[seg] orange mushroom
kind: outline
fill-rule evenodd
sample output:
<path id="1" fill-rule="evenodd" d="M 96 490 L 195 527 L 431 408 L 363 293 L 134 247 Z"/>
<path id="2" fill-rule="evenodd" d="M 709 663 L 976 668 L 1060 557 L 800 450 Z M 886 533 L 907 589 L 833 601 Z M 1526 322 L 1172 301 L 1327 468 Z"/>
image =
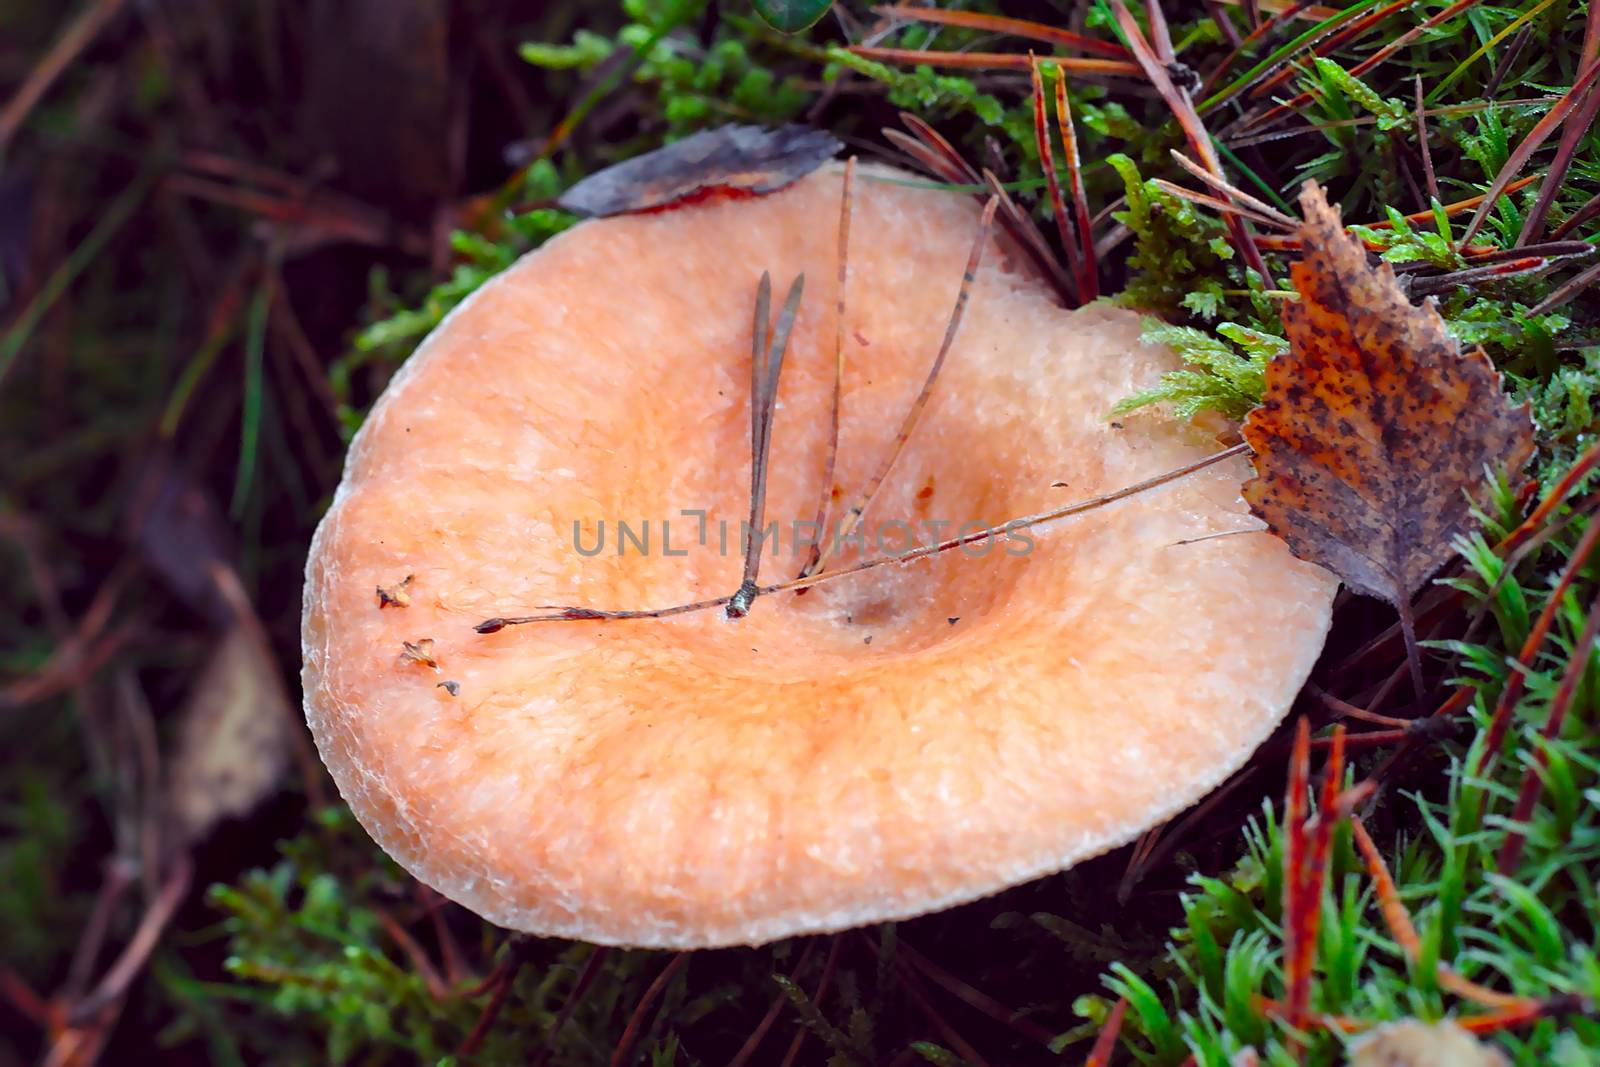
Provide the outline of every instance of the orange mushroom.
<path id="1" fill-rule="evenodd" d="M 742 580 L 739 526 L 750 508 L 752 306 L 759 276 L 807 279 L 777 390 L 765 515 L 779 530 L 763 556 L 762 582 L 793 578 L 810 554 L 790 524 L 814 518 L 829 446 L 837 335 L 846 346 L 832 521 L 877 473 L 941 343 L 979 221 L 968 198 L 911 186 L 898 171 L 866 166 L 855 184 L 844 329 L 834 319 L 841 168 L 829 165 L 776 194 L 582 223 L 490 282 L 443 323 L 391 383 L 352 446 L 343 484 L 311 547 L 303 625 L 306 716 L 335 782 L 372 837 L 421 880 L 501 926 L 613 945 L 696 947 L 749 943 L 926 913 L 1038 877 L 1119 845 L 1190 804 L 1238 768 L 1285 714 L 1325 639 L 1335 581 L 1260 530 L 1238 495 L 1248 465 L 1236 458 L 1115 504 L 1023 532 L 757 599 L 744 619 L 713 609 L 657 619 L 577 619 L 476 633 L 474 623 L 552 603 L 622 609 L 661 607 L 733 593 Z M 1155 417 L 1108 423 L 1108 409 L 1176 364 L 1170 351 L 1140 344 L 1138 316 L 1103 304 L 1067 313 L 1001 242 L 988 245 L 936 390 L 859 527 L 864 541 L 825 552 L 824 571 L 1136 483 L 1217 451 L 1208 434 Z M 401 582 L 410 602 L 378 605 Z"/>

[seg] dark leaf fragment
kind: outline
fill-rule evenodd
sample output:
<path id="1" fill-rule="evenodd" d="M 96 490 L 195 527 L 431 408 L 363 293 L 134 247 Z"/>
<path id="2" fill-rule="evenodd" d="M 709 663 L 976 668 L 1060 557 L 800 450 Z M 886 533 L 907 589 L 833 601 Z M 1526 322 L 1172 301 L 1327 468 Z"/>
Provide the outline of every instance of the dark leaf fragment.
<path id="1" fill-rule="evenodd" d="M 828 11 L 832 4 L 832 0 L 753 0 L 753 6 L 762 19 L 774 28 L 784 33 L 796 33 L 813 25 Z"/>
<path id="2" fill-rule="evenodd" d="M 793 124 L 771 131 L 755 126 L 730 125 L 703 132 L 606 169 L 579 182 L 558 199 L 559 206 L 578 215 L 596 217 L 661 210 L 720 195 L 751 196 L 774 192 L 802 178 L 838 152 L 842 144 L 829 133 Z"/>

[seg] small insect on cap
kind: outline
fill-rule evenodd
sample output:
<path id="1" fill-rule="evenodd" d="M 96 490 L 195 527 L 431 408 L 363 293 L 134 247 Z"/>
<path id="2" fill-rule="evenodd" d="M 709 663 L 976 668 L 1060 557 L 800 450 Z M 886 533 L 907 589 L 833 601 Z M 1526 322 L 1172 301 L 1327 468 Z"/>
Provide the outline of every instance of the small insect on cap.
<path id="1" fill-rule="evenodd" d="M 1240 766 L 1283 716 L 1323 644 L 1335 582 L 1270 536 L 1259 531 L 1238 493 L 1248 466 L 1238 458 L 1081 516 L 824 581 L 805 592 L 763 592 L 734 620 L 722 605 L 660 618 L 567 618 L 478 633 L 475 624 L 556 604 L 604 610 L 657 609 L 732 594 L 743 582 L 751 473 L 753 317 L 759 278 L 771 272 L 773 322 L 792 277 L 806 277 L 772 408 L 760 583 L 788 581 L 807 566 L 820 501 L 827 543 L 892 450 L 942 341 L 980 220 L 970 197 L 918 187 L 912 175 L 864 165 L 854 180 L 843 329 L 836 329 L 842 168 L 830 164 L 776 192 L 583 222 L 488 283 L 434 332 L 391 383 L 353 443 L 343 483 L 311 549 L 303 626 L 306 714 L 326 764 L 361 824 L 417 878 L 502 927 L 610 944 L 688 948 L 744 944 L 922 914 L 1035 878 L 1117 846 L 1195 801 Z M 1107 421 L 1113 404 L 1177 365 L 1170 351 L 1142 345 L 1137 315 L 1102 305 L 1068 313 L 998 240 L 985 247 L 959 331 L 925 409 L 851 537 L 825 547 L 824 574 L 1123 487 L 1217 452 L 1209 434 L 1159 417 Z M 839 337 L 843 364 L 836 468 L 825 485 Z"/>

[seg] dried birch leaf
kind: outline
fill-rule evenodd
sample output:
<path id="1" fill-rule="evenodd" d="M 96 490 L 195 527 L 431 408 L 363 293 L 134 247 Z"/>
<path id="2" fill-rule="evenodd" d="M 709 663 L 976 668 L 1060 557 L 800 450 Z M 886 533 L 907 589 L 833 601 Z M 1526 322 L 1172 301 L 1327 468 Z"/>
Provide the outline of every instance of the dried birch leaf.
<path id="1" fill-rule="evenodd" d="M 1264 402 L 1246 418 L 1242 433 L 1254 450 L 1256 475 L 1242 490 L 1252 509 L 1301 558 L 1326 566 L 1354 590 L 1386 600 L 1399 609 L 1413 650 L 1408 602 L 1417 589 L 1453 554 L 1452 540 L 1472 526 L 1472 507 L 1486 503 L 1485 468 L 1518 473 L 1533 452 L 1529 409 L 1513 406 L 1501 390 L 1500 377 L 1480 348 L 1463 354 L 1431 303 L 1413 308 L 1399 288 L 1389 264 L 1371 265 L 1361 244 L 1344 230 L 1338 214 L 1315 183 L 1309 181 L 1302 192 L 1304 258 L 1290 272 L 1301 299 L 1285 306 L 1283 318 L 1291 349 L 1268 364 Z"/>
<path id="2" fill-rule="evenodd" d="M 770 131 L 756 126 L 730 125 L 706 131 L 600 171 L 573 186 L 557 200 L 561 208 L 583 216 L 605 216 L 665 209 L 716 196 L 754 196 L 784 188 L 812 171 L 838 152 L 842 144 L 829 133 L 794 124 Z"/>

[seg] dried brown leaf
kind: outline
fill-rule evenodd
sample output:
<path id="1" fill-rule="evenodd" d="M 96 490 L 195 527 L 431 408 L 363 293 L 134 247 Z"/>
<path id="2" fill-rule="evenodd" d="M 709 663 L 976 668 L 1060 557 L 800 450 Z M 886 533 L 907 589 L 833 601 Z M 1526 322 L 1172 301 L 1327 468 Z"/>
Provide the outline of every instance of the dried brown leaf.
<path id="1" fill-rule="evenodd" d="M 1485 468 L 1518 473 L 1532 453 L 1532 427 L 1527 407 L 1514 407 L 1500 390 L 1500 378 L 1480 348 L 1463 354 L 1431 303 L 1414 308 L 1399 288 L 1389 264 L 1370 265 L 1362 244 L 1346 232 L 1319 186 L 1308 182 L 1302 194 L 1304 258 L 1290 272 L 1301 299 L 1285 305 L 1283 316 L 1291 350 L 1268 365 L 1264 401 L 1246 420 L 1242 433 L 1255 452 L 1256 475 L 1242 490 L 1252 509 L 1301 558 L 1326 566 L 1356 591 L 1384 599 L 1400 609 L 1406 622 L 1411 595 L 1453 554 L 1452 540 L 1472 527 L 1472 506 L 1486 504 Z"/>
<path id="2" fill-rule="evenodd" d="M 770 131 L 754 126 L 729 125 L 706 131 L 600 171 L 573 186 L 557 200 L 560 207 L 583 216 L 605 216 L 663 209 L 714 196 L 750 196 L 776 191 L 806 175 L 838 152 L 842 144 L 829 133 L 794 124 Z"/>
<path id="3" fill-rule="evenodd" d="M 231 627 L 214 649 L 184 709 L 169 784 L 169 809 L 181 835 L 187 842 L 202 839 L 223 819 L 244 815 L 276 791 L 289 765 L 292 725 L 299 714 L 290 702 L 275 662 L 254 628 L 240 623 Z"/>

